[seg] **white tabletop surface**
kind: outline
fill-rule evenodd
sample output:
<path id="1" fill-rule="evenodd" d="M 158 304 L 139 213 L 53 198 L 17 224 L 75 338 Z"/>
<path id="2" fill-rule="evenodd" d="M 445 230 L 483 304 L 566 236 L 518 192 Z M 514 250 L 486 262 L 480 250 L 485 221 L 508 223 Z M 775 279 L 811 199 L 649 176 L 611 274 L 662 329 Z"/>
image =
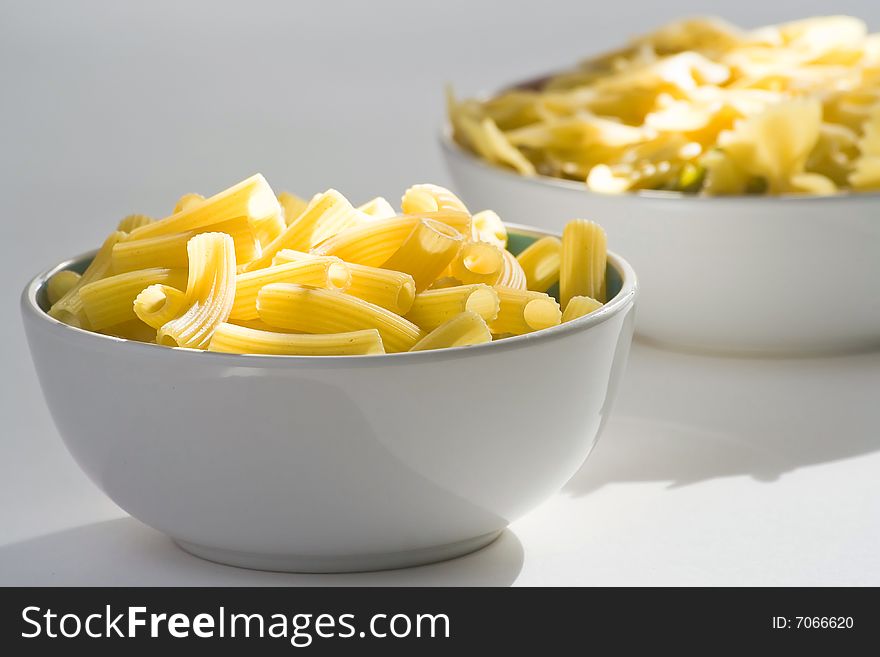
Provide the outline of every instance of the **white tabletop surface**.
<path id="1" fill-rule="evenodd" d="M 0 83 L 4 89 L 0 125 L 0 172 L 4 217 L 0 224 L 0 305 L 5 311 L 0 328 L 0 584 L 567 585 L 880 584 L 880 353 L 811 359 L 749 360 L 682 355 L 636 343 L 613 417 L 591 458 L 565 488 L 479 553 L 440 564 L 392 572 L 350 575 L 294 575 L 253 572 L 204 562 L 177 549 L 168 539 L 128 517 L 87 480 L 64 449 L 38 388 L 18 317 L 17 297 L 27 278 L 46 265 L 92 247 L 118 218 L 134 210 L 161 215 L 182 191 L 214 191 L 259 169 L 278 188 L 308 194 L 333 185 L 357 201 L 379 193 L 394 197 L 411 182 L 449 183 L 433 142 L 442 114 L 441 86 L 449 79 L 466 93 L 554 68 L 676 14 L 724 12 L 746 25 L 823 12 L 823 2 L 758 3 L 623 0 L 604 7 L 600 18 L 584 2 L 541 2 L 541 15 L 511 13 L 504 2 L 370 3 L 152 3 L 34 3 L 1 1 L 0 10 Z M 863 0 L 835 3 L 834 12 L 858 13 L 880 28 L 880 5 Z"/>

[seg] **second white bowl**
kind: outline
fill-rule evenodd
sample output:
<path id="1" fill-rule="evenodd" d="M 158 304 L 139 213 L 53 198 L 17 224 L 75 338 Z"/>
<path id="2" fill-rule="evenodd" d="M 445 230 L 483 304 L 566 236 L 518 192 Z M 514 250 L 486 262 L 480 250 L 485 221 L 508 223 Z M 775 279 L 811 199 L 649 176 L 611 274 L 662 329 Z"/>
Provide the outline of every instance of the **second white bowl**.
<path id="1" fill-rule="evenodd" d="M 636 330 L 641 337 L 663 344 L 698 350 L 756 354 L 779 354 L 860 349 L 880 346 L 880 194 L 853 194 L 829 197 L 697 197 L 665 192 L 607 195 L 592 193 L 583 184 L 544 177 L 529 178 L 490 165 L 463 150 L 444 133 L 440 140 L 457 191 L 473 211 L 492 207 L 504 220 L 531 224 L 558 231 L 567 220 L 578 217 L 596 220 L 607 230 L 609 246 L 626 254 L 640 276 L 642 293 Z"/>

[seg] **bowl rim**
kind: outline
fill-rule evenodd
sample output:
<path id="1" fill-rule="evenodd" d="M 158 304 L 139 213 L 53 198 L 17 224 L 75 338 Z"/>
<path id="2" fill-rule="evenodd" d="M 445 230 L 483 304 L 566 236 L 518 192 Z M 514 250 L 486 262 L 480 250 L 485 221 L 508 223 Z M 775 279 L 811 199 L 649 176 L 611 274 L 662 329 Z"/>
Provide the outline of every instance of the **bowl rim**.
<path id="1" fill-rule="evenodd" d="M 473 166 L 500 177 L 546 188 L 557 188 L 576 192 L 587 197 L 600 197 L 604 199 L 631 199 L 699 202 L 704 203 L 767 203 L 784 202 L 789 203 L 851 201 L 855 199 L 880 200 L 880 191 L 846 191 L 828 195 L 814 194 L 790 194 L 767 195 L 754 194 L 724 195 L 703 195 L 665 190 L 640 190 L 618 194 L 605 194 L 591 190 L 582 182 L 538 174 L 532 175 L 523 175 L 509 169 L 491 164 L 460 145 L 452 138 L 452 127 L 446 119 L 439 133 L 439 140 L 442 150 L 450 156 L 464 161 Z"/>
<path id="2" fill-rule="evenodd" d="M 570 334 L 587 331 L 621 313 L 633 303 L 638 291 L 638 281 L 634 270 L 628 262 L 614 252 L 608 251 L 608 262 L 621 276 L 621 290 L 601 308 L 587 315 L 559 325 L 530 333 L 481 344 L 425 351 L 364 355 L 321 355 L 239 354 L 166 346 L 107 335 L 68 325 L 50 316 L 37 304 L 37 294 L 53 274 L 83 260 L 93 257 L 98 250 L 94 249 L 65 260 L 37 274 L 25 286 L 21 295 L 21 307 L 23 316 L 41 323 L 47 329 L 74 340 L 83 340 L 94 345 L 127 345 L 126 350 L 140 349 L 157 357 L 171 355 L 175 358 L 192 357 L 217 361 L 233 361 L 229 364 L 264 366 L 272 364 L 295 365 L 319 365 L 324 367 L 331 363 L 347 367 L 360 362 L 363 366 L 451 359 L 474 356 L 488 350 L 499 352 L 528 347 L 562 338 Z M 530 237 L 561 236 L 556 232 L 543 230 L 530 226 L 504 222 L 511 232 Z"/>

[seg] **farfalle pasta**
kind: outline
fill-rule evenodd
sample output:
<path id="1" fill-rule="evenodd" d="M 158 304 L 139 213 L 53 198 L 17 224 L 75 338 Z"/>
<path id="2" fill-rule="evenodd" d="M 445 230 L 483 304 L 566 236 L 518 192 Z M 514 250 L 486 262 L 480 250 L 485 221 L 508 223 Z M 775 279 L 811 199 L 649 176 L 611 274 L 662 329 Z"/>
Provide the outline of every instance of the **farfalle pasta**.
<path id="1" fill-rule="evenodd" d="M 450 90 L 447 102 L 454 140 L 486 161 L 527 176 L 541 175 L 585 182 L 590 191 L 619 194 L 648 189 L 711 195 L 752 194 L 829 194 L 880 189 L 877 139 L 880 107 L 880 34 L 868 34 L 864 22 L 848 16 L 827 16 L 745 31 L 718 19 L 691 19 L 675 22 L 632 41 L 624 48 L 584 62 L 574 69 L 484 100 L 458 100 Z"/>
<path id="2" fill-rule="evenodd" d="M 605 236 L 599 225 L 582 220 L 571 221 L 561 239 L 545 238 L 507 250 L 512 237 L 498 214 L 485 210 L 473 214 L 453 192 L 433 184 L 416 185 L 405 191 L 399 212 L 382 196 L 356 206 L 333 188 L 306 199 L 290 193 L 275 194 L 262 176 L 256 175 L 209 198 L 190 193 L 179 198 L 170 216 L 157 220 L 144 215 L 128 215 L 107 238 L 83 274 L 65 269 L 52 275 L 45 286 L 51 316 L 72 326 L 125 339 L 171 347 L 231 353 L 319 356 L 354 356 L 465 347 L 550 328 L 602 309 L 605 291 Z"/>

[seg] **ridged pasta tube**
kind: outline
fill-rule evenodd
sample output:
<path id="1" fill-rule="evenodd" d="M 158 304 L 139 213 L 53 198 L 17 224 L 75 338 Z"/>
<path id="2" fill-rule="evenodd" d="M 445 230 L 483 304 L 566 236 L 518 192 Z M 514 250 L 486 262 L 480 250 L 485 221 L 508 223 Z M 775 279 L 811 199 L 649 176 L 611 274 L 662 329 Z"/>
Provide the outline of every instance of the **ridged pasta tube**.
<path id="1" fill-rule="evenodd" d="M 259 318 L 256 305 L 258 292 L 265 285 L 272 283 L 295 283 L 301 285 L 346 291 L 350 284 L 352 277 L 348 266 L 338 258 L 327 256 L 299 260 L 269 267 L 237 275 L 235 299 L 229 318 L 233 319 L 255 319 Z"/>
<path id="2" fill-rule="evenodd" d="M 447 274 L 467 284 L 476 283 L 484 283 L 488 285 L 495 285 L 501 276 L 504 268 L 504 258 L 501 249 L 494 245 L 483 242 L 465 242 L 459 252 L 450 264 Z"/>
<path id="3" fill-rule="evenodd" d="M 50 307 L 48 314 L 58 320 L 76 327 L 89 328 L 88 321 L 83 312 L 82 303 L 79 292 L 82 286 L 105 277 L 110 271 L 112 262 L 111 258 L 113 246 L 125 237 L 126 233 L 117 231 L 108 236 L 83 274 L 78 282 Z"/>
<path id="4" fill-rule="evenodd" d="M 165 324 L 183 313 L 187 307 L 187 299 L 185 291 L 163 284 L 154 284 L 143 289 L 134 300 L 133 309 L 136 316 L 147 325 L 157 330 Z"/>
<path id="5" fill-rule="evenodd" d="M 499 287 L 493 288 L 498 295 L 500 306 L 498 314 L 494 321 L 489 322 L 490 331 L 496 335 L 519 335 L 551 327 L 560 324 L 562 315 L 559 305 L 556 300 L 545 293 Z"/>
<path id="6" fill-rule="evenodd" d="M 253 259 L 258 253 L 258 247 L 252 227 L 247 218 L 241 217 L 210 225 L 193 231 L 119 242 L 113 247 L 112 258 L 112 269 L 114 273 L 119 273 L 154 267 L 184 268 L 188 267 L 187 245 L 190 239 L 197 234 L 205 232 L 221 232 L 230 235 L 233 240 L 237 262 L 245 263 Z"/>
<path id="7" fill-rule="evenodd" d="M 495 285 L 509 288 L 527 290 L 527 282 L 525 272 L 514 255 L 505 249 L 501 251 L 503 258 L 503 265 L 502 272 Z"/>
<path id="8" fill-rule="evenodd" d="M 487 321 L 494 320 L 499 313 L 499 296 L 493 288 L 484 284 L 473 284 L 425 291 L 417 295 L 410 311 L 406 314 L 406 318 L 424 330 L 431 331 L 455 316 L 468 311 L 475 312 Z"/>
<path id="9" fill-rule="evenodd" d="M 408 273 L 413 277 L 417 292 L 427 288 L 447 267 L 456 255 L 462 242 L 462 235 L 452 227 L 432 219 L 422 219 L 397 251 L 383 264 L 382 268 Z"/>
<path id="10" fill-rule="evenodd" d="M 562 322 L 568 322 L 591 313 L 603 306 L 602 303 L 590 297 L 584 296 L 576 296 L 571 298 L 566 306 L 562 316 Z"/>
<path id="11" fill-rule="evenodd" d="M 308 333 L 335 333 L 375 328 L 379 331 L 385 348 L 389 353 L 407 351 L 422 337 L 422 333 L 416 325 L 381 307 L 340 292 L 316 288 L 308 288 L 292 284 L 276 283 L 262 287 L 258 295 L 257 307 L 260 318 L 269 325 L 304 331 Z"/>
<path id="12" fill-rule="evenodd" d="M 131 214 L 120 220 L 116 230 L 128 233 L 141 226 L 143 226 L 154 222 L 155 220 L 147 215 L 139 214 Z"/>
<path id="13" fill-rule="evenodd" d="M 421 351 L 466 346 L 489 342 L 493 339 L 487 324 L 479 314 L 470 311 L 466 311 L 445 322 L 433 330 L 412 347 L 410 351 Z"/>
<path id="14" fill-rule="evenodd" d="M 454 194 L 446 188 L 432 184 L 418 184 L 412 186 L 405 191 L 401 201 L 401 208 L 404 214 L 418 214 L 428 212 L 451 211 L 470 214 L 465 204 Z"/>
<path id="15" fill-rule="evenodd" d="M 360 215 L 341 193 L 331 189 L 314 197 L 307 207 L 294 222 L 289 225 L 277 238 L 263 248 L 262 256 L 245 265 L 244 271 L 251 271 L 269 266 L 274 256 L 282 249 L 290 249 L 300 251 L 307 251 L 315 244 L 359 223 Z"/>
<path id="16" fill-rule="evenodd" d="M 206 350 L 216 326 L 227 320 L 235 298 L 236 263 L 234 245 L 231 237 L 224 233 L 203 233 L 195 236 L 188 241 L 189 268 L 186 292 L 187 308 L 182 315 L 166 323 L 158 330 L 156 339 L 159 344 Z"/>
<path id="17" fill-rule="evenodd" d="M 192 231 L 233 218 L 246 217 L 253 225 L 269 217 L 279 215 L 280 206 L 273 191 L 261 174 L 257 174 L 211 197 L 200 203 L 155 222 L 137 228 L 129 234 L 128 239 L 140 239 L 162 235 Z"/>
<path id="18" fill-rule="evenodd" d="M 92 330 L 101 330 L 110 326 L 137 319 L 134 309 L 134 301 L 141 291 L 154 284 L 165 284 L 175 287 L 185 285 L 187 275 L 185 269 L 150 268 L 113 275 L 87 284 L 81 287 L 79 292 L 84 312 L 88 320 L 88 324 Z"/>
<path id="19" fill-rule="evenodd" d="M 381 266 L 404 242 L 422 218 L 414 216 L 399 216 L 388 219 L 375 220 L 343 231 L 331 237 L 313 249 L 314 253 L 325 255 L 335 255 L 347 262 L 376 267 Z"/>
<path id="20" fill-rule="evenodd" d="M 387 309 L 400 315 L 406 314 L 411 307 L 416 293 L 415 282 L 412 276 L 404 272 L 350 263 L 345 263 L 351 275 L 351 281 L 346 293 Z M 312 259 L 328 257 L 290 250 L 281 250 L 273 259 L 273 265 Z"/>
<path id="21" fill-rule="evenodd" d="M 384 354 L 385 352 L 379 332 L 375 329 L 371 329 L 331 334 L 295 334 L 257 330 L 223 322 L 216 328 L 208 349 L 212 351 L 231 353 L 293 355 L 357 355 Z"/>
<path id="22" fill-rule="evenodd" d="M 591 221 L 578 219 L 567 222 L 563 231 L 560 271 L 560 301 L 563 309 L 573 296 L 588 296 L 605 303 L 605 275 L 607 256 L 607 240 L 605 232 L 599 225 Z"/>
<path id="23" fill-rule="evenodd" d="M 557 237 L 547 236 L 537 240 L 531 244 L 518 255 L 517 259 L 525 274 L 527 289 L 544 293 L 559 281 L 562 249 L 562 243 Z"/>
<path id="24" fill-rule="evenodd" d="M 46 288 L 47 296 L 50 306 L 54 304 L 72 289 L 79 282 L 81 275 L 75 271 L 69 270 L 61 270 L 52 275 L 48 280 L 46 284 Z"/>
<path id="25" fill-rule="evenodd" d="M 493 210 L 486 210 L 476 213 L 472 217 L 472 240 L 486 242 L 493 244 L 501 249 L 506 249 L 508 238 L 506 227 L 500 217 Z"/>

